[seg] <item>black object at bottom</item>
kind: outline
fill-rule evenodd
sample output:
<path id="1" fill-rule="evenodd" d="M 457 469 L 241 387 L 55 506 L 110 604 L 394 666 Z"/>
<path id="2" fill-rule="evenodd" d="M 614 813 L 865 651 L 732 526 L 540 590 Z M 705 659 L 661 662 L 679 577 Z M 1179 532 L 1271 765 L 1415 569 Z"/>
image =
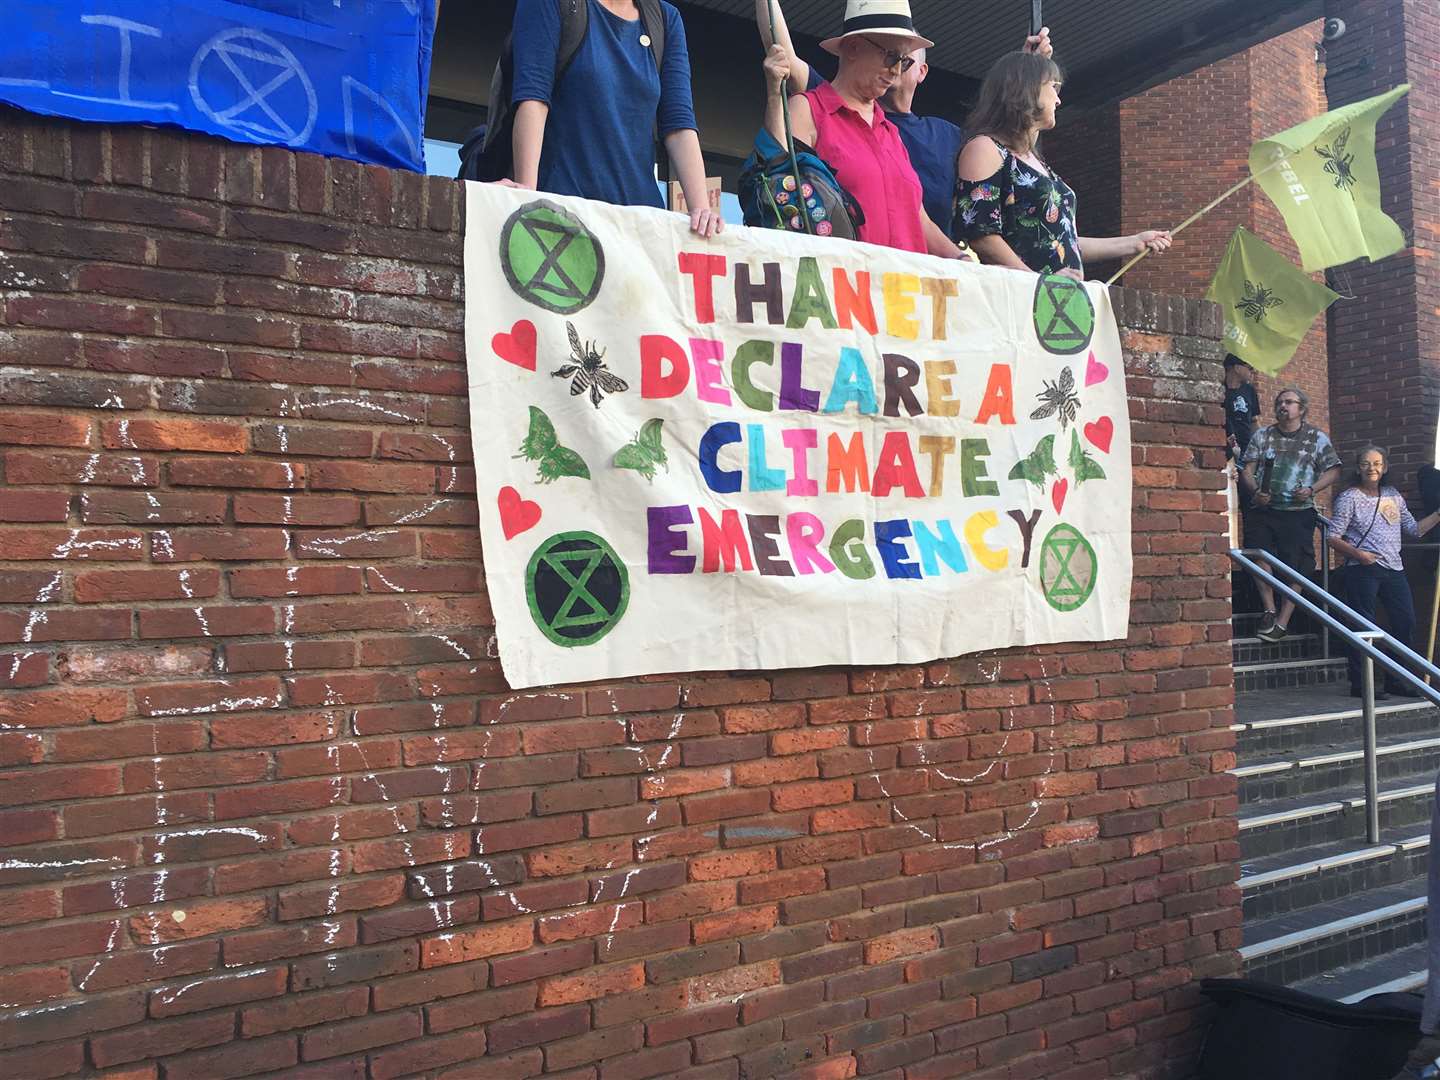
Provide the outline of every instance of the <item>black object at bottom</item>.
<path id="1" fill-rule="evenodd" d="M 1247 980 L 1204 979 L 1201 991 L 1219 1007 L 1202 1051 L 1199 1080 L 1389 1080 L 1404 1064 L 1408 1053 L 1420 1038 L 1418 1025 L 1422 1000 L 1419 994 L 1383 994 L 1350 1006 L 1283 987 Z"/>

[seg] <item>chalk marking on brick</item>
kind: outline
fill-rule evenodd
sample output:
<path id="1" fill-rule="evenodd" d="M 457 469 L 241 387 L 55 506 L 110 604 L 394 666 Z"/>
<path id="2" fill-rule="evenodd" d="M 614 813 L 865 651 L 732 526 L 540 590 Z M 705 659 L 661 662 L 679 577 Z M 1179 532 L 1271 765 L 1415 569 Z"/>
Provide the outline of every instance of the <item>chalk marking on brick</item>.
<path id="1" fill-rule="evenodd" d="M 434 635 L 436 639 L 440 641 L 455 651 L 460 658 L 467 661 L 473 661 L 475 658 L 451 638 L 444 635 Z"/>
<path id="2" fill-rule="evenodd" d="M 104 551 L 139 550 L 141 545 L 140 537 L 124 537 L 117 539 L 99 539 L 84 541 L 79 540 L 81 529 L 69 529 L 70 536 L 52 551 L 51 558 L 67 558 L 73 553 L 87 553 L 93 551 Z"/>
<path id="3" fill-rule="evenodd" d="M 172 559 L 176 557 L 173 545 L 173 540 L 169 532 L 164 530 L 152 533 L 155 555 L 159 558 Z"/>
<path id="4" fill-rule="evenodd" d="M 156 991 L 159 1001 L 163 1005 L 172 1005 L 190 991 L 199 986 L 225 981 L 232 981 L 252 977 L 258 969 L 237 972 L 212 974 L 200 979 L 195 979 L 171 991 Z"/>
<path id="5" fill-rule="evenodd" d="M 398 593 L 403 593 L 408 591 L 402 587 L 395 584 L 385 577 L 383 573 L 377 568 L 372 565 L 366 568 L 377 577 L 391 592 Z"/>
<path id="6" fill-rule="evenodd" d="M 217 702 L 193 707 L 179 706 L 154 711 L 151 715 L 155 717 L 165 717 L 185 715 L 202 715 L 225 711 L 239 711 L 251 709 L 263 709 L 280 708 L 282 704 L 278 694 L 270 696 L 262 696 L 231 698 L 221 698 Z"/>
<path id="7" fill-rule="evenodd" d="M 67 860 L 38 860 L 19 858 L 0 860 L 0 870 L 41 870 L 75 868 L 94 866 L 105 869 L 112 869 L 124 866 L 126 861 L 117 857 L 98 857 Z"/>
<path id="8" fill-rule="evenodd" d="M 77 988 L 82 991 L 86 990 L 89 982 L 102 965 L 104 960 L 115 948 L 123 920 L 117 918 L 113 923 L 105 947 L 85 975 L 77 981 Z M 129 906 L 126 897 L 126 883 L 124 879 L 116 878 L 110 881 L 111 894 L 117 910 L 122 910 Z"/>
<path id="9" fill-rule="evenodd" d="M 363 398 L 325 398 L 312 401 L 298 403 L 299 413 L 303 418 L 306 408 L 327 408 L 338 405 L 347 405 L 388 416 L 407 424 L 417 423 L 415 418 L 391 409 L 386 408 L 370 400 Z"/>
<path id="10" fill-rule="evenodd" d="M 317 550 L 327 555 L 338 557 L 339 553 L 336 549 L 352 543 L 371 543 L 388 536 L 398 535 L 398 530 L 392 528 L 383 530 L 377 530 L 338 536 L 316 538 L 310 541 L 310 545 Z"/>
<path id="11" fill-rule="evenodd" d="M 426 506 L 416 510 L 396 519 L 394 525 L 402 525 L 411 523 L 424 517 L 436 509 L 448 503 L 448 500 L 442 498 L 434 500 Z"/>

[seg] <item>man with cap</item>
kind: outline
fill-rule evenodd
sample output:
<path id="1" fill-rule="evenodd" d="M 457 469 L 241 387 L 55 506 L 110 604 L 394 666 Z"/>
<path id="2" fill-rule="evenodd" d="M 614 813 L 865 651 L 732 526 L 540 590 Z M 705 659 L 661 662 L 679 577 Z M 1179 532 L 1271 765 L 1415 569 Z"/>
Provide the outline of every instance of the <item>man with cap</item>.
<path id="1" fill-rule="evenodd" d="M 1242 458 L 1249 441 L 1254 432 L 1260 408 L 1258 396 L 1253 385 L 1254 369 L 1246 362 L 1234 354 L 1227 354 L 1224 360 L 1224 404 L 1226 423 L 1227 447 L 1227 457 L 1233 461 Z"/>
<path id="2" fill-rule="evenodd" d="M 900 74 L 880 101 L 886 116 L 895 126 L 923 187 L 923 203 L 926 213 L 940 231 L 949 237 L 952 223 L 957 157 L 966 140 L 964 129 L 943 118 L 916 114 L 911 109 L 917 88 L 928 77 L 927 45 L 910 52 L 911 65 L 902 64 Z M 811 65 L 797 56 L 779 0 L 773 0 L 774 36 L 772 41 L 770 19 L 772 0 L 756 0 L 756 14 L 762 40 L 767 50 L 776 42 L 784 48 L 790 59 L 788 82 L 790 93 L 799 94 L 814 90 L 825 81 Z M 887 8 L 897 8 L 906 22 L 910 21 L 909 3 L 888 3 L 881 0 L 863 0 L 848 4 L 846 26 L 851 26 L 851 16 L 863 18 L 885 17 Z M 1048 28 L 1042 28 L 1039 34 L 1026 39 L 1024 49 L 1049 57 L 1053 52 Z M 831 46 L 840 39 L 833 38 L 821 44 L 827 51 L 836 52 Z"/>

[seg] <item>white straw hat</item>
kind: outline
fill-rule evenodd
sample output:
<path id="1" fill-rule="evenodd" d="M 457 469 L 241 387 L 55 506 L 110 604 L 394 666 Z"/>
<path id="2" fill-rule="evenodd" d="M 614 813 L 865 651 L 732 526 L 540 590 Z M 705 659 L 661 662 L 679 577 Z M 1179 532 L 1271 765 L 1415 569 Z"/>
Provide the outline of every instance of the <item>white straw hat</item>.
<path id="1" fill-rule="evenodd" d="M 934 43 L 915 32 L 909 0 L 847 0 L 845 19 L 841 34 L 821 41 L 821 47 L 832 54 L 838 54 L 840 41 L 847 37 L 863 34 L 876 34 L 909 38 L 908 51 L 932 47 Z"/>

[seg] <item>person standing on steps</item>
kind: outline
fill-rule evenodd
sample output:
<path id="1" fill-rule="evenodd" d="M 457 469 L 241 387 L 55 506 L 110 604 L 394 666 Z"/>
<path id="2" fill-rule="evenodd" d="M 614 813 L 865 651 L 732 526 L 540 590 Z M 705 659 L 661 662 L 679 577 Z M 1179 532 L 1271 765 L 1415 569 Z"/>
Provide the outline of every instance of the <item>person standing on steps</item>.
<path id="1" fill-rule="evenodd" d="M 1416 540 L 1440 523 L 1440 511 L 1415 521 L 1402 495 L 1388 483 L 1388 454 L 1378 446 L 1368 445 L 1357 454 L 1354 483 L 1337 497 L 1332 514 L 1333 528 L 1328 545 L 1345 557 L 1344 588 L 1346 603 L 1358 613 L 1373 622 L 1377 601 L 1385 606 L 1392 637 L 1408 647 L 1415 623 L 1412 595 L 1401 561 L 1402 535 Z M 1361 654 L 1352 648 L 1348 657 L 1350 696 L 1361 697 Z M 1380 700 L 1391 694 L 1415 696 L 1403 680 L 1387 674 L 1388 693 L 1377 688 L 1375 697 Z"/>
<path id="2" fill-rule="evenodd" d="M 1341 462 L 1326 432 L 1305 422 L 1309 403 L 1307 394 L 1288 386 L 1276 395 L 1274 403 L 1276 423 L 1255 433 L 1245 450 L 1239 485 L 1252 498 L 1244 517 L 1245 545 L 1270 552 L 1299 573 L 1307 575 L 1314 571 L 1315 496 L 1332 487 L 1341 474 Z M 1267 642 L 1284 639 L 1295 605 L 1289 598 L 1281 600 L 1277 611 L 1275 592 L 1268 582 L 1254 578 L 1264 606 L 1258 636 Z M 1261 560 L 1261 568 L 1271 569 Z"/>
<path id="3" fill-rule="evenodd" d="M 1227 354 L 1224 360 L 1224 404 L 1226 420 L 1227 456 L 1232 461 L 1240 461 L 1254 432 L 1259 415 L 1259 399 L 1253 384 L 1254 370 L 1248 363 L 1233 354 Z"/>
<path id="4" fill-rule="evenodd" d="M 895 126 L 922 185 L 924 209 L 941 233 L 951 235 L 957 159 L 966 139 L 964 129 L 940 117 L 919 115 L 911 110 L 916 92 L 929 74 L 926 47 L 908 53 L 909 65 L 902 62 L 900 74 L 879 102 L 886 116 Z M 789 59 L 788 92 L 798 95 L 818 89 L 825 81 L 811 65 L 797 56 L 779 0 L 773 0 L 774 35 L 772 40 L 770 21 L 772 0 L 756 0 L 756 18 L 763 44 L 767 52 L 775 43 L 783 47 Z M 1039 34 L 1026 38 L 1023 49 L 1049 58 L 1053 51 L 1048 27 L 1042 27 Z"/>

